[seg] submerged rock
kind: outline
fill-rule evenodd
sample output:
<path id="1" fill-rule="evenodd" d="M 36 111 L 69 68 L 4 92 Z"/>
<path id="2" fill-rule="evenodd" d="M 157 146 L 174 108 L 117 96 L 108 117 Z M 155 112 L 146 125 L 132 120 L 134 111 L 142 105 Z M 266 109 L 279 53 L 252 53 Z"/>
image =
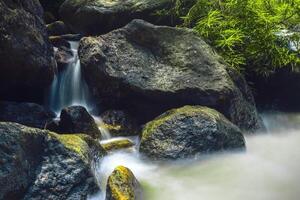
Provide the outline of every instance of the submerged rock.
<path id="1" fill-rule="evenodd" d="M 56 64 L 54 58 L 53 49 L 49 41 L 45 25 L 43 21 L 43 11 L 38 0 L 15 1 L 11 0 L 4 1 L 0 1 L 0 86 L 0 93 L 1 99 L 10 99 L 14 98 L 42 96 L 44 88 L 51 84 L 55 73 Z"/>
<path id="2" fill-rule="evenodd" d="M 88 135 L 94 138 L 101 138 L 101 133 L 96 123 L 93 118 L 84 107 L 80 106 L 69 106 L 71 107 L 64 108 L 61 112 L 59 124 L 59 129 L 55 131 L 62 133 L 83 133 Z"/>
<path id="3" fill-rule="evenodd" d="M 134 144 L 131 140 L 127 139 L 117 139 L 119 140 L 115 140 L 105 143 L 101 144 L 102 147 L 107 151 L 114 151 L 122 149 L 126 149 L 134 146 Z"/>
<path id="4" fill-rule="evenodd" d="M 230 70 L 219 56 L 199 37 L 192 30 L 153 25 L 141 20 L 134 20 L 125 27 L 98 37 L 88 37 L 81 39 L 79 53 L 81 59 L 83 72 L 88 84 L 96 97 L 104 105 L 108 107 L 121 107 L 127 110 L 143 123 L 152 119 L 168 109 L 189 105 L 201 105 L 215 108 L 243 130 L 254 131 L 262 127 L 262 122 L 257 113 L 254 100 L 250 90 L 242 75 Z"/>
<path id="5" fill-rule="evenodd" d="M 92 139 L 87 136 L 77 135 L 59 135 L 44 130 L 26 127 L 19 124 L 0 122 L 0 199 L 22 199 L 26 200 L 55 199 L 57 200 L 86 199 L 89 194 L 95 192 L 97 186 L 93 176 L 90 170 L 90 164 L 94 161 L 94 156 L 103 157 L 105 153 L 101 146 L 91 142 Z"/>
<path id="6" fill-rule="evenodd" d="M 145 125 L 142 133 L 142 137 L 140 147 L 140 152 L 150 158 L 156 160 L 163 160 L 184 158 L 188 158 L 209 153 L 224 151 L 228 150 L 243 149 L 245 148 L 245 141 L 242 133 L 238 127 L 237 127 L 228 120 L 220 113 L 210 108 L 198 106 L 187 106 L 180 108 L 171 110 L 167 112 Z"/>
<path id="7" fill-rule="evenodd" d="M 108 180 L 106 192 L 106 200 L 142 200 L 142 192 L 141 187 L 139 183 L 132 172 L 127 168 L 122 166 L 118 166 L 112 173 L 109 177 Z"/>
<path id="8" fill-rule="evenodd" d="M 139 129 L 140 129 L 136 120 L 126 112 L 119 110 L 108 110 L 101 114 L 101 118 L 103 122 L 103 128 L 107 129 L 111 135 L 116 136 L 114 137 L 123 136 L 135 136 L 139 134 Z"/>
<path id="9" fill-rule="evenodd" d="M 134 19 L 143 19 L 156 24 L 164 24 L 168 25 L 173 22 L 171 17 L 167 15 L 159 15 L 158 12 L 164 9 L 169 10 L 172 4 L 173 4 L 173 0 L 128 0 L 124 1 L 118 0 L 113 1 L 101 0 L 92 0 L 88 1 L 84 0 L 66 0 L 62 5 L 60 9 L 60 14 L 64 22 L 68 25 L 76 32 L 87 34 L 96 34 L 108 32 L 117 28 L 119 28 L 125 25 Z"/>
<path id="10" fill-rule="evenodd" d="M 39 128 L 43 129 L 47 123 L 51 121 L 52 119 L 56 117 L 56 114 L 40 105 L 33 103 L 20 103 L 14 102 L 0 101 L 0 121 L 7 122 L 14 122 L 22 124 L 27 126 Z"/>

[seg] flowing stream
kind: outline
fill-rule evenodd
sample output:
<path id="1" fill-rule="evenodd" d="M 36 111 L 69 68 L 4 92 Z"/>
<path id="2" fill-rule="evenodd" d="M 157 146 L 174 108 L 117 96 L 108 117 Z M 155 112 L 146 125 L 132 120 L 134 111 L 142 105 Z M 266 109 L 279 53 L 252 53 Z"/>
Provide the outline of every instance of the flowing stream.
<path id="1" fill-rule="evenodd" d="M 300 200 L 300 159 L 300 113 L 264 113 L 263 118 L 268 130 L 268 134 L 258 134 L 254 136 L 246 136 L 247 152 L 239 153 L 214 154 L 200 160 L 184 160 L 176 162 L 164 163 L 154 163 L 144 159 L 140 155 L 137 150 L 138 142 L 138 138 L 129 138 L 137 144 L 135 148 L 114 152 L 109 154 L 93 166 L 93 170 L 101 190 L 98 194 L 89 198 L 89 200 L 105 200 L 105 191 L 107 179 L 116 166 L 122 165 L 131 169 L 143 187 L 145 198 L 147 200 L 260 200 Z M 62 108 L 72 105 L 80 105 L 90 109 L 91 105 L 89 98 L 88 88 L 81 74 L 80 63 L 77 52 L 78 43 L 71 41 L 71 46 L 74 53 L 73 59 L 69 66 L 57 76 L 53 82 L 50 92 L 49 99 L 49 106 L 58 113 Z M 103 143 L 118 139 L 119 138 L 111 138 L 109 132 L 101 128 L 102 135 L 104 140 Z M 103 123 L 100 117 L 95 117 L 95 121 L 99 124 Z"/>
<path id="2" fill-rule="evenodd" d="M 64 108 L 73 105 L 80 105 L 85 107 L 90 110 L 92 104 L 90 101 L 90 96 L 89 92 L 88 87 L 82 75 L 80 61 L 78 55 L 78 48 L 79 44 L 78 42 L 70 41 L 71 49 L 73 53 L 73 57 L 70 60 L 68 66 L 59 73 L 57 75 L 54 79 L 51 86 L 48 97 L 48 105 L 54 112 L 58 113 Z"/>
<path id="3" fill-rule="evenodd" d="M 105 190 L 107 178 L 114 168 L 120 165 L 130 168 L 141 183 L 145 193 L 145 200 L 242 200 L 299 200 L 300 196 L 299 185 L 300 187 L 300 147 L 299 143 L 300 139 L 300 113 L 287 114 L 281 113 L 268 113 L 263 115 L 264 121 L 269 131 L 267 134 L 260 134 L 253 136 L 246 136 L 247 147 L 247 151 L 243 153 L 229 153 L 212 155 L 201 160 L 186 160 L 175 162 L 162 164 L 152 163 L 141 158 L 137 151 L 121 151 L 112 153 L 103 159 L 95 169 L 95 174 L 103 191 L 89 200 L 105 200 Z"/>

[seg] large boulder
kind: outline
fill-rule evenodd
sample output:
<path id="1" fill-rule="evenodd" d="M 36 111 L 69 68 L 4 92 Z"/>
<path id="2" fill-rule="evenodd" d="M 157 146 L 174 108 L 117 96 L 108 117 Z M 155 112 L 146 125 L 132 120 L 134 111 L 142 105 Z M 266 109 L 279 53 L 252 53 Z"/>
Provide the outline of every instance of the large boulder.
<path id="1" fill-rule="evenodd" d="M 45 25 L 42 18 L 43 11 L 38 0 L 31 0 L 21 1 L 8 0 L 4 1 L 0 1 L 0 86 L 0 95 L 2 100 L 12 98 L 33 97 L 42 98 L 44 88 L 52 83 L 55 72 L 56 65 L 54 57 L 53 49 L 48 40 L 48 37 Z"/>
<path id="2" fill-rule="evenodd" d="M 106 200 L 142 200 L 143 198 L 141 187 L 131 170 L 123 166 L 118 166 L 112 173 L 109 177 L 108 179 L 106 193 Z"/>
<path id="3" fill-rule="evenodd" d="M 33 103 L 20 103 L 14 102 L 0 101 L 0 121 L 7 122 L 14 122 L 22 124 L 27 126 L 39 128 L 43 129 L 47 123 L 57 116 L 56 115 L 55 113 L 40 105 Z"/>
<path id="4" fill-rule="evenodd" d="M 134 19 L 143 19 L 156 24 L 171 24 L 172 20 L 170 16 L 166 15 L 161 15 L 157 14 L 163 9 L 168 10 L 172 6 L 173 0 L 125 0 L 127 1 L 119 0 L 110 1 L 104 0 L 66 0 L 62 5 L 60 9 L 60 14 L 64 22 L 68 25 L 76 32 L 84 34 L 94 34 L 105 33 L 125 25 Z"/>
<path id="5" fill-rule="evenodd" d="M 92 139 L 82 135 L 60 135 L 39 129 L 31 128 L 15 123 L 0 122 L 0 199 L 22 199 L 26 200 L 55 199 L 59 200 L 86 199 L 89 194 L 94 193 L 97 188 L 95 180 L 90 169 L 90 165 L 94 160 L 94 156 L 101 158 L 106 154 L 97 142 L 91 142 Z"/>
<path id="6" fill-rule="evenodd" d="M 214 110 L 206 107 L 196 106 L 186 106 L 181 108 L 168 111 L 146 125 L 143 129 L 139 152 L 152 159 L 157 160 L 169 160 L 183 158 L 188 158 L 196 156 L 200 156 L 204 154 L 230 150 L 237 150 L 245 148 L 245 141 L 242 133 L 239 128 L 234 125 L 221 114 Z"/>
<path id="7" fill-rule="evenodd" d="M 101 133 L 94 119 L 83 106 L 71 106 L 66 108 L 65 108 L 61 111 L 60 118 L 57 129 L 52 130 L 59 133 L 63 133 L 67 134 L 72 133 L 83 133 L 88 135 L 94 138 L 101 138 Z M 51 129 L 52 126 L 48 126 L 45 128 Z"/>
<path id="8" fill-rule="evenodd" d="M 253 131 L 263 127 L 262 122 L 257 113 L 254 100 L 250 90 L 242 75 L 230 70 L 220 57 L 200 38 L 192 30 L 162 26 L 156 26 L 141 20 L 134 20 L 125 27 L 98 37 L 86 37 L 81 40 L 79 52 L 82 64 L 82 69 L 87 82 L 97 99 L 107 107 L 121 107 L 129 111 L 143 122 L 152 119 L 167 110 L 185 105 L 199 105 L 208 106 L 216 109 L 222 113 L 234 123 L 244 130 Z"/>

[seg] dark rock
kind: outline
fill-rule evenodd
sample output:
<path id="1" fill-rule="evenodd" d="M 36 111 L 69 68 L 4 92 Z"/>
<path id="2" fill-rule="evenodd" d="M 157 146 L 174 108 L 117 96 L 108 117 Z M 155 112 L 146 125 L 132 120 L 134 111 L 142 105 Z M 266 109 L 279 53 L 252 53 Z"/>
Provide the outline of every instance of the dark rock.
<path id="1" fill-rule="evenodd" d="M 101 133 L 98 127 L 93 118 L 84 107 L 78 106 L 69 106 L 71 107 L 64 108 L 61 112 L 59 126 L 59 132 L 62 133 L 83 133 L 88 135 L 94 138 L 101 138 Z"/>
<path id="2" fill-rule="evenodd" d="M 112 173 L 109 177 L 108 180 L 106 194 L 106 200 L 124 200 L 122 199 L 131 200 L 142 200 L 143 198 L 141 187 L 139 183 L 132 172 L 127 168 L 122 166 L 118 166 Z"/>
<path id="3" fill-rule="evenodd" d="M 298 92 L 300 89 L 300 72 L 297 68 L 293 69 L 290 67 L 285 68 L 277 69 L 275 73 L 270 75 L 266 77 L 261 75 L 257 75 L 248 73 L 248 78 L 247 76 L 248 81 L 252 83 L 252 87 L 253 87 L 255 91 L 254 95 L 259 107 L 263 110 L 279 110 L 291 112 L 300 111 L 300 93 Z"/>
<path id="4" fill-rule="evenodd" d="M 49 85 L 50 85 L 53 79 L 56 66 L 54 58 L 53 49 L 49 41 L 45 25 L 43 21 L 43 11 L 38 0 L 17 1 L 9 0 L 5 1 L 0 1 L 0 86 L 0 95 L 2 100 L 12 98 L 10 99 L 17 98 L 20 96 L 42 96 L 44 88 Z"/>
<path id="5" fill-rule="evenodd" d="M 184 158 L 188 158 L 196 156 L 200 156 L 204 154 L 223 151 L 241 149 L 245 149 L 245 141 L 242 133 L 239 128 L 226 119 L 222 114 L 210 108 L 198 106 L 186 106 L 181 108 L 171 110 L 163 114 L 146 125 L 143 130 L 140 148 L 140 152 L 150 158 L 156 160 L 164 160 Z"/>
<path id="6" fill-rule="evenodd" d="M 49 24 L 54 22 L 58 20 L 52 13 L 46 11 L 45 13 L 44 11 L 44 20 L 46 24 Z"/>
<path id="7" fill-rule="evenodd" d="M 46 12 L 50 13 L 57 18 L 59 18 L 59 14 L 58 12 L 61 5 L 65 0 L 39 0 L 41 4 Z"/>
<path id="8" fill-rule="evenodd" d="M 173 21 L 171 16 L 167 15 L 163 16 L 158 14 L 158 12 L 164 9 L 167 10 L 173 5 L 173 0 L 142 0 L 138 1 L 134 0 L 120 1 L 115 1 L 113 2 L 105 0 L 92 0 L 88 1 L 82 0 L 66 0 L 61 6 L 59 11 L 62 18 L 65 23 L 72 28 L 74 32 L 78 32 L 84 34 L 94 34 L 105 33 L 125 25 L 134 19 L 142 19 L 156 24 L 160 24 L 171 25 Z"/>
<path id="9" fill-rule="evenodd" d="M 60 21 L 56 21 L 52 23 L 47 25 L 47 31 L 50 36 L 56 36 L 61 35 L 70 34 L 70 30 L 68 28 L 64 23 L 65 22 Z"/>
<path id="10" fill-rule="evenodd" d="M 241 75 L 230 70 L 219 56 L 199 37 L 191 30 L 161 26 L 155 26 L 141 20 L 135 20 L 123 28 L 98 37 L 91 37 L 83 38 L 80 43 L 79 52 L 82 64 L 83 73 L 96 98 L 100 100 L 103 106 L 114 108 L 121 107 L 129 112 L 142 123 L 150 120 L 169 109 L 189 105 L 200 105 L 212 107 L 222 113 L 235 124 L 244 130 L 253 131 L 263 127 L 262 122 L 258 115 L 252 95 L 245 80 Z"/>
<path id="11" fill-rule="evenodd" d="M 136 120 L 126 112 L 119 110 L 108 110 L 103 113 L 100 116 L 103 122 L 103 128 L 107 129 L 110 133 L 112 135 L 117 137 L 118 136 L 134 136 L 139 134 L 140 129 Z"/>
<path id="12" fill-rule="evenodd" d="M 50 36 L 49 39 L 52 45 L 55 47 L 59 48 L 64 47 L 70 49 L 71 47 L 70 43 L 65 39 L 61 36 Z"/>
<path id="13" fill-rule="evenodd" d="M 58 200 L 87 199 L 87 196 L 95 191 L 97 187 L 95 180 L 90 170 L 90 165 L 94 158 L 95 149 L 97 149 L 97 155 L 100 159 L 105 153 L 101 146 L 91 146 L 92 142 L 86 142 L 88 136 L 76 135 L 58 135 L 44 130 L 31 128 L 13 123 L 0 122 L 0 199 L 22 199 L 27 200 L 54 199 Z"/>
<path id="14" fill-rule="evenodd" d="M 39 128 L 43 129 L 45 127 L 46 123 L 50 121 L 57 116 L 56 115 L 56 114 L 40 105 L 33 103 L 25 103 L 9 102 L 3 101 L 1 102 L 0 103 L 0 121 L 7 122 L 14 122 L 22 124 L 27 126 Z"/>

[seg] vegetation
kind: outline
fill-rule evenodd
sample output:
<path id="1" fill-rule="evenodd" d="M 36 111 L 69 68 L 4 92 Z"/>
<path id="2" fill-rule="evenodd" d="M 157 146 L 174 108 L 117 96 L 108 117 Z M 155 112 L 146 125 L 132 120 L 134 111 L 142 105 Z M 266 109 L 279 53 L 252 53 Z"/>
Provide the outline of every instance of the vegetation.
<path id="1" fill-rule="evenodd" d="M 267 75 L 282 67 L 289 66 L 293 68 L 300 65 L 299 49 L 300 33 L 292 32 L 295 27 L 300 24 L 300 0 L 203 0 L 189 1 L 188 5 L 185 0 L 176 0 L 172 11 L 174 15 L 183 16 L 183 26 L 192 28 L 219 52 L 229 64 L 231 66 L 241 71 L 250 71 L 260 74 Z M 292 41 L 296 48 L 292 49 L 290 47 Z"/>

